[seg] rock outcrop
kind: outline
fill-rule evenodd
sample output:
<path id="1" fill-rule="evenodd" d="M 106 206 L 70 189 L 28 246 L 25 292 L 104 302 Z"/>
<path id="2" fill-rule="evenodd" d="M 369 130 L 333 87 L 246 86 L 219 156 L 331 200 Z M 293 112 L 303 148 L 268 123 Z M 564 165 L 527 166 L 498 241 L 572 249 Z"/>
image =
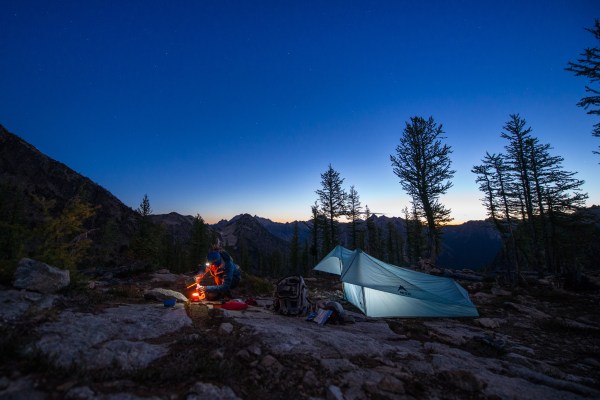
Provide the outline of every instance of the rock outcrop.
<path id="1" fill-rule="evenodd" d="M 38 261 L 27 258 L 22 258 L 19 263 L 14 276 L 13 286 L 16 288 L 25 289 L 47 294 L 54 293 L 68 286 L 70 282 L 70 274 L 68 270 L 60 269 Z"/>
<path id="2" fill-rule="evenodd" d="M 598 294 L 583 295 L 564 292 L 542 293 L 515 292 L 474 283 L 469 288 L 479 294 L 471 296 L 480 309 L 481 318 L 439 319 L 371 319 L 352 311 L 336 291 L 321 290 L 319 279 L 310 279 L 311 295 L 340 302 L 354 318 L 354 323 L 320 325 L 300 317 L 282 316 L 271 311 L 272 298 L 256 296 L 251 307 L 243 311 L 228 311 L 218 308 L 218 304 L 179 303 L 165 308 L 160 300 L 164 295 L 184 300 L 176 288 L 155 288 L 154 274 L 136 278 L 136 286 L 127 283 L 117 286 L 97 285 L 87 293 L 46 294 L 0 287 L 0 320 L 2 355 L 0 374 L 0 398 L 135 399 L 275 399 L 288 398 L 311 399 L 464 399 L 588 399 L 600 397 L 597 349 L 600 323 L 596 310 Z M 190 277 L 185 275 L 172 281 L 182 282 Z M 30 368 L 41 363 L 51 368 Z M 153 297 L 143 293 L 159 293 Z"/>

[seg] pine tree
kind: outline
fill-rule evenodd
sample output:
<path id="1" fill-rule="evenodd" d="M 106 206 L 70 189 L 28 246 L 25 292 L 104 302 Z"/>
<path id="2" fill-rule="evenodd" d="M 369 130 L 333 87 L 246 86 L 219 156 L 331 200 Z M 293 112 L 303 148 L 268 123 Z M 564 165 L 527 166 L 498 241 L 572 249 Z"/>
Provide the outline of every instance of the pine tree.
<path id="1" fill-rule="evenodd" d="M 597 84 L 600 80 L 600 46 L 595 46 L 584 50 L 577 62 L 568 62 L 569 67 L 565 70 L 572 72 L 577 76 L 588 77 L 590 84 Z M 592 95 L 582 98 L 576 105 L 583 108 L 591 115 L 600 115 L 600 89 L 594 88 L 590 86 L 586 85 L 585 90 Z M 586 29 L 588 32 L 592 33 L 595 39 L 600 43 L 600 21 L 596 18 L 594 28 Z M 597 137 L 600 137 L 600 121 L 593 126 L 592 134 Z M 598 150 L 593 152 L 600 155 Z"/>
<path id="2" fill-rule="evenodd" d="M 562 163 L 564 159 L 560 156 L 554 156 L 550 154 L 551 146 L 547 144 L 540 144 L 537 138 L 532 138 L 527 142 L 535 191 L 535 197 L 538 225 L 542 235 L 541 242 L 543 249 L 544 270 L 560 272 L 561 268 L 556 261 L 555 249 L 560 248 L 556 246 L 559 241 L 556 237 L 559 221 L 558 216 L 578 210 L 585 205 L 588 195 L 580 191 L 584 181 L 574 178 L 575 173 L 562 170 Z"/>
<path id="3" fill-rule="evenodd" d="M 411 202 L 412 206 L 410 212 L 407 207 L 404 208 L 406 233 L 406 255 L 409 263 L 415 264 L 420 260 L 423 254 L 424 245 L 423 229 L 423 225 L 419 216 L 418 211 L 413 202 Z"/>
<path id="4" fill-rule="evenodd" d="M 22 193 L 7 184 L 0 184 L 0 261 L 13 261 L 18 259 L 24 255 L 25 244 L 29 230 L 25 221 L 24 203 Z"/>
<path id="5" fill-rule="evenodd" d="M 545 271 L 560 272 L 565 269 L 563 260 L 565 237 L 560 235 L 573 230 L 570 226 L 573 219 L 572 213 L 584 206 L 587 194 L 580 192 L 584 182 L 575 178 L 575 173 L 564 171 L 562 165 L 563 157 L 550 155 L 551 145 L 542 144 L 531 133 L 531 128 L 526 126 L 526 121 L 518 115 L 511 115 L 501 135 L 509 143 L 505 146 L 506 154 L 492 155 L 487 153 L 480 165 L 473 167 L 472 171 L 477 175 L 476 181 L 484 195 L 483 201 L 496 228 L 502 236 L 505 250 L 514 266 L 518 277 L 522 267 L 533 267 L 541 277 Z"/>
<path id="6" fill-rule="evenodd" d="M 198 213 L 194 218 L 192 224 L 191 234 L 189 248 L 189 254 L 188 265 L 193 266 L 196 270 L 198 265 L 202 263 L 205 258 L 209 248 L 210 239 L 206 223 Z"/>
<path id="7" fill-rule="evenodd" d="M 451 161 L 449 157 L 452 151 L 449 145 L 442 144 L 442 126 L 437 124 L 431 117 L 427 120 L 421 117 L 412 117 L 410 123 L 407 122 L 399 144 L 396 149 L 397 156 L 390 155 L 394 173 L 400 178 L 401 187 L 414 199 L 414 206 L 424 215 L 428 229 L 428 247 L 430 261 L 433 265 L 440 250 L 441 226 L 450 221 L 450 209 L 446 209 L 439 201 L 439 197 L 447 192 L 452 185 L 450 180 L 453 176 L 455 171 L 451 170 Z"/>
<path id="8" fill-rule="evenodd" d="M 306 239 L 304 242 L 302 251 L 301 256 L 301 262 L 302 272 L 305 277 L 309 274 L 311 268 L 309 262 L 309 256 L 310 252 L 309 247 L 309 243 Z"/>
<path id="9" fill-rule="evenodd" d="M 294 224 L 293 235 L 290 247 L 290 254 L 291 272 L 294 274 L 302 274 L 300 266 L 300 248 L 298 226 L 298 221 L 295 221 Z"/>
<path id="10" fill-rule="evenodd" d="M 356 249 L 358 244 L 358 226 L 360 221 L 360 217 L 362 213 L 362 206 L 360 202 L 360 197 L 354 186 L 351 186 L 348 194 L 347 215 L 350 220 L 351 226 L 351 245 L 352 249 Z"/>
<path id="11" fill-rule="evenodd" d="M 530 127 L 526 127 L 526 120 L 517 114 L 511 114 L 508 122 L 504 125 L 501 137 L 509 141 L 505 147 L 506 151 L 505 162 L 508 167 L 514 206 L 516 206 L 522 222 L 522 229 L 527 233 L 519 239 L 520 246 L 528 264 L 532 266 L 541 274 L 544 269 L 544 263 L 542 259 L 543 248 L 540 241 L 540 233 L 536 226 L 535 192 L 532 162 L 529 149 L 532 139 Z"/>
<path id="12" fill-rule="evenodd" d="M 158 266 L 160 262 L 161 246 L 163 242 L 163 232 L 160 226 L 154 224 L 150 218 L 152 211 L 148 196 L 144 195 L 142 201 L 136 211 L 138 215 L 137 230 L 132 240 L 131 247 L 134 257 L 139 260 L 147 263 L 150 267 L 154 268 Z"/>
<path id="13" fill-rule="evenodd" d="M 326 253 L 332 249 L 338 241 L 336 225 L 338 218 L 346 214 L 346 202 L 347 195 L 342 186 L 344 179 L 340 177 L 339 172 L 335 171 L 330 164 L 327 171 L 321 174 L 321 188 L 315 192 L 319 197 L 321 211 L 325 215 L 328 220 L 328 224 L 327 235 L 325 235 L 324 248 Z"/>
<path id="14" fill-rule="evenodd" d="M 497 231 L 500 233 L 505 251 L 509 256 L 509 262 L 507 265 L 506 277 L 511 286 L 515 281 L 511 269 L 511 263 L 517 276 L 520 274 L 520 268 L 516 242 L 514 231 L 514 226 L 509 199 L 508 184 L 507 186 L 509 172 L 507 168 L 502 155 L 492 154 L 486 153 L 481 165 L 473 167 L 472 172 L 477 174 L 476 182 L 479 184 L 479 188 L 484 194 L 484 198 L 481 199 Z"/>
<path id="15" fill-rule="evenodd" d="M 69 270 L 75 274 L 78 266 L 85 258 L 92 243 L 89 235 L 96 229 L 90 229 L 86 228 L 85 223 L 95 215 L 97 207 L 94 207 L 78 198 L 74 198 L 68 202 L 59 216 L 55 217 L 46 214 L 46 221 L 42 228 L 43 232 L 43 241 L 42 245 L 38 250 L 37 257 L 46 262 Z"/>
<path id="16" fill-rule="evenodd" d="M 365 208 L 366 233 L 366 251 L 370 254 L 379 259 L 381 255 L 380 236 L 379 231 L 375 223 L 375 215 L 371 214 L 368 204 Z"/>
<path id="17" fill-rule="evenodd" d="M 311 223 L 312 221 L 311 236 L 312 242 L 310 250 L 311 258 L 313 264 L 316 264 L 319 257 L 319 227 L 320 229 L 319 219 L 320 213 L 316 200 L 315 203 L 311 208 L 311 217 L 312 215 Z"/>
<path id="18" fill-rule="evenodd" d="M 398 266 L 403 262 L 402 257 L 403 249 L 402 242 L 399 231 L 396 226 L 392 220 L 389 220 L 387 226 L 387 252 L 388 262 Z"/>

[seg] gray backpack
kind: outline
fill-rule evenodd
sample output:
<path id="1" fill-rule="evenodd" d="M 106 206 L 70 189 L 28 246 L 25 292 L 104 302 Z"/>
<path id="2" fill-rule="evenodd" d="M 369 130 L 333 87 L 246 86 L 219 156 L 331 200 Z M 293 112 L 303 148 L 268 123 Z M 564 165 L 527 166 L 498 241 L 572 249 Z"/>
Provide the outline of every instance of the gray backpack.
<path id="1" fill-rule="evenodd" d="M 310 302 L 308 298 L 308 290 L 302 277 L 303 276 L 290 276 L 280 280 L 277 282 L 274 294 L 273 309 L 281 314 L 294 316 L 307 314 L 310 308 Z"/>

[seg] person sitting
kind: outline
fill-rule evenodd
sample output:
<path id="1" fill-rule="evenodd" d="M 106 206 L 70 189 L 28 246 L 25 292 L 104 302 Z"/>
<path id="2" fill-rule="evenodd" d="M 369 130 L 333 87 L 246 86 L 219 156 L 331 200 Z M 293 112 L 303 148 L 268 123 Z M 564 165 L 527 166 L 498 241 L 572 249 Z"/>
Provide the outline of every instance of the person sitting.
<path id="1" fill-rule="evenodd" d="M 220 251 L 212 251 L 208 253 L 206 266 L 204 272 L 198 274 L 195 278 L 197 285 L 197 289 L 201 294 L 201 298 L 208 300 L 217 300 L 225 298 L 232 298 L 231 290 L 237 287 L 241 280 L 241 271 L 238 265 L 234 263 L 232 257 L 226 252 L 222 250 Z M 201 284 L 202 280 L 209 273 L 214 279 L 215 285 L 210 285 L 206 286 Z"/>

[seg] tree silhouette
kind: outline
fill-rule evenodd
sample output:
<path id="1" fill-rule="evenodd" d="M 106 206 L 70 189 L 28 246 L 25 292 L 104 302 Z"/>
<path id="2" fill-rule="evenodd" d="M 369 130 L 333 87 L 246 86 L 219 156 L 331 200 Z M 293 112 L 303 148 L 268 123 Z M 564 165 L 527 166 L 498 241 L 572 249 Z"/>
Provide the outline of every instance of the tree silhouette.
<path id="1" fill-rule="evenodd" d="M 439 197 L 447 191 L 452 185 L 450 180 L 456 172 L 450 169 L 451 163 L 449 156 L 452 151 L 449 145 L 442 144 L 442 126 L 435 123 L 432 117 L 427 120 L 421 117 L 411 117 L 410 124 L 408 121 L 396 150 L 397 156 L 390 155 L 394 173 L 399 177 L 402 188 L 413 198 L 415 208 L 425 217 L 428 230 L 428 246 L 430 262 L 434 263 L 440 249 L 439 243 L 441 234 L 441 226 L 445 223 L 451 221 L 450 214 L 450 209 L 446 209 L 439 201 Z"/>
<path id="2" fill-rule="evenodd" d="M 299 238 L 298 221 L 294 221 L 293 235 L 290 246 L 290 252 L 291 274 L 302 274 L 300 266 L 300 247 Z"/>
<path id="3" fill-rule="evenodd" d="M 572 72 L 577 76 L 583 76 L 588 78 L 591 84 L 597 84 L 600 80 L 600 47 L 596 46 L 584 50 L 577 62 L 569 62 L 566 70 Z M 600 115 L 600 90 L 587 85 L 586 84 L 585 89 L 590 95 L 582 98 L 577 104 L 577 106 L 584 108 L 588 114 L 595 115 Z M 597 18 L 593 28 L 586 28 L 586 30 L 593 34 L 596 40 L 600 43 L 600 22 Z M 593 126 L 592 134 L 597 137 L 600 137 L 600 121 Z M 598 150 L 593 152 L 599 154 Z"/>
<path id="4" fill-rule="evenodd" d="M 210 239 L 206 223 L 199 214 L 194 217 L 192 224 L 192 227 L 189 248 L 189 265 L 196 267 L 198 264 L 203 262 L 209 249 Z"/>
<path id="5" fill-rule="evenodd" d="M 585 204 L 587 194 L 580 191 L 584 181 L 575 178 L 576 173 L 563 170 L 563 157 L 550 155 L 551 145 L 541 144 L 538 139 L 531 134 L 531 128 L 526 126 L 526 120 L 515 114 L 510 116 L 509 121 L 503 126 L 502 138 L 507 139 L 506 154 L 486 154 L 481 164 L 473 167 L 472 172 L 477 175 L 476 181 L 484 195 L 482 200 L 494 225 L 503 238 L 505 251 L 518 276 L 521 268 L 532 267 L 540 276 L 547 271 L 558 273 L 572 270 L 575 263 L 569 261 L 565 255 L 575 253 L 564 244 L 569 242 L 569 236 L 579 229 L 574 212 L 580 210 Z M 509 269 L 507 275 L 511 283 L 516 283 L 511 274 Z"/>
<path id="6" fill-rule="evenodd" d="M 345 215 L 346 211 L 346 203 L 347 195 L 342 186 L 344 179 L 340 177 L 340 174 L 332 168 L 331 164 L 329 164 L 328 170 L 321 175 L 321 188 L 315 192 L 319 197 L 320 205 L 321 210 L 328 220 L 329 225 L 325 237 L 324 247 L 327 252 L 332 249 L 338 240 L 337 235 L 336 222 L 339 217 Z"/>
<path id="7" fill-rule="evenodd" d="M 152 211 L 148 196 L 144 195 L 142 201 L 136 211 L 138 216 L 136 232 L 132 240 L 131 247 L 134 257 L 139 260 L 147 263 L 153 268 L 157 267 L 160 262 L 161 249 L 163 232 L 160 226 L 153 223 L 150 217 Z"/>
<path id="8" fill-rule="evenodd" d="M 350 220 L 351 226 L 351 231 L 352 249 L 356 249 L 358 244 L 358 225 L 360 220 L 360 216 L 362 212 L 362 207 L 359 195 L 354 186 L 351 186 L 348 194 L 347 201 L 347 216 Z"/>

